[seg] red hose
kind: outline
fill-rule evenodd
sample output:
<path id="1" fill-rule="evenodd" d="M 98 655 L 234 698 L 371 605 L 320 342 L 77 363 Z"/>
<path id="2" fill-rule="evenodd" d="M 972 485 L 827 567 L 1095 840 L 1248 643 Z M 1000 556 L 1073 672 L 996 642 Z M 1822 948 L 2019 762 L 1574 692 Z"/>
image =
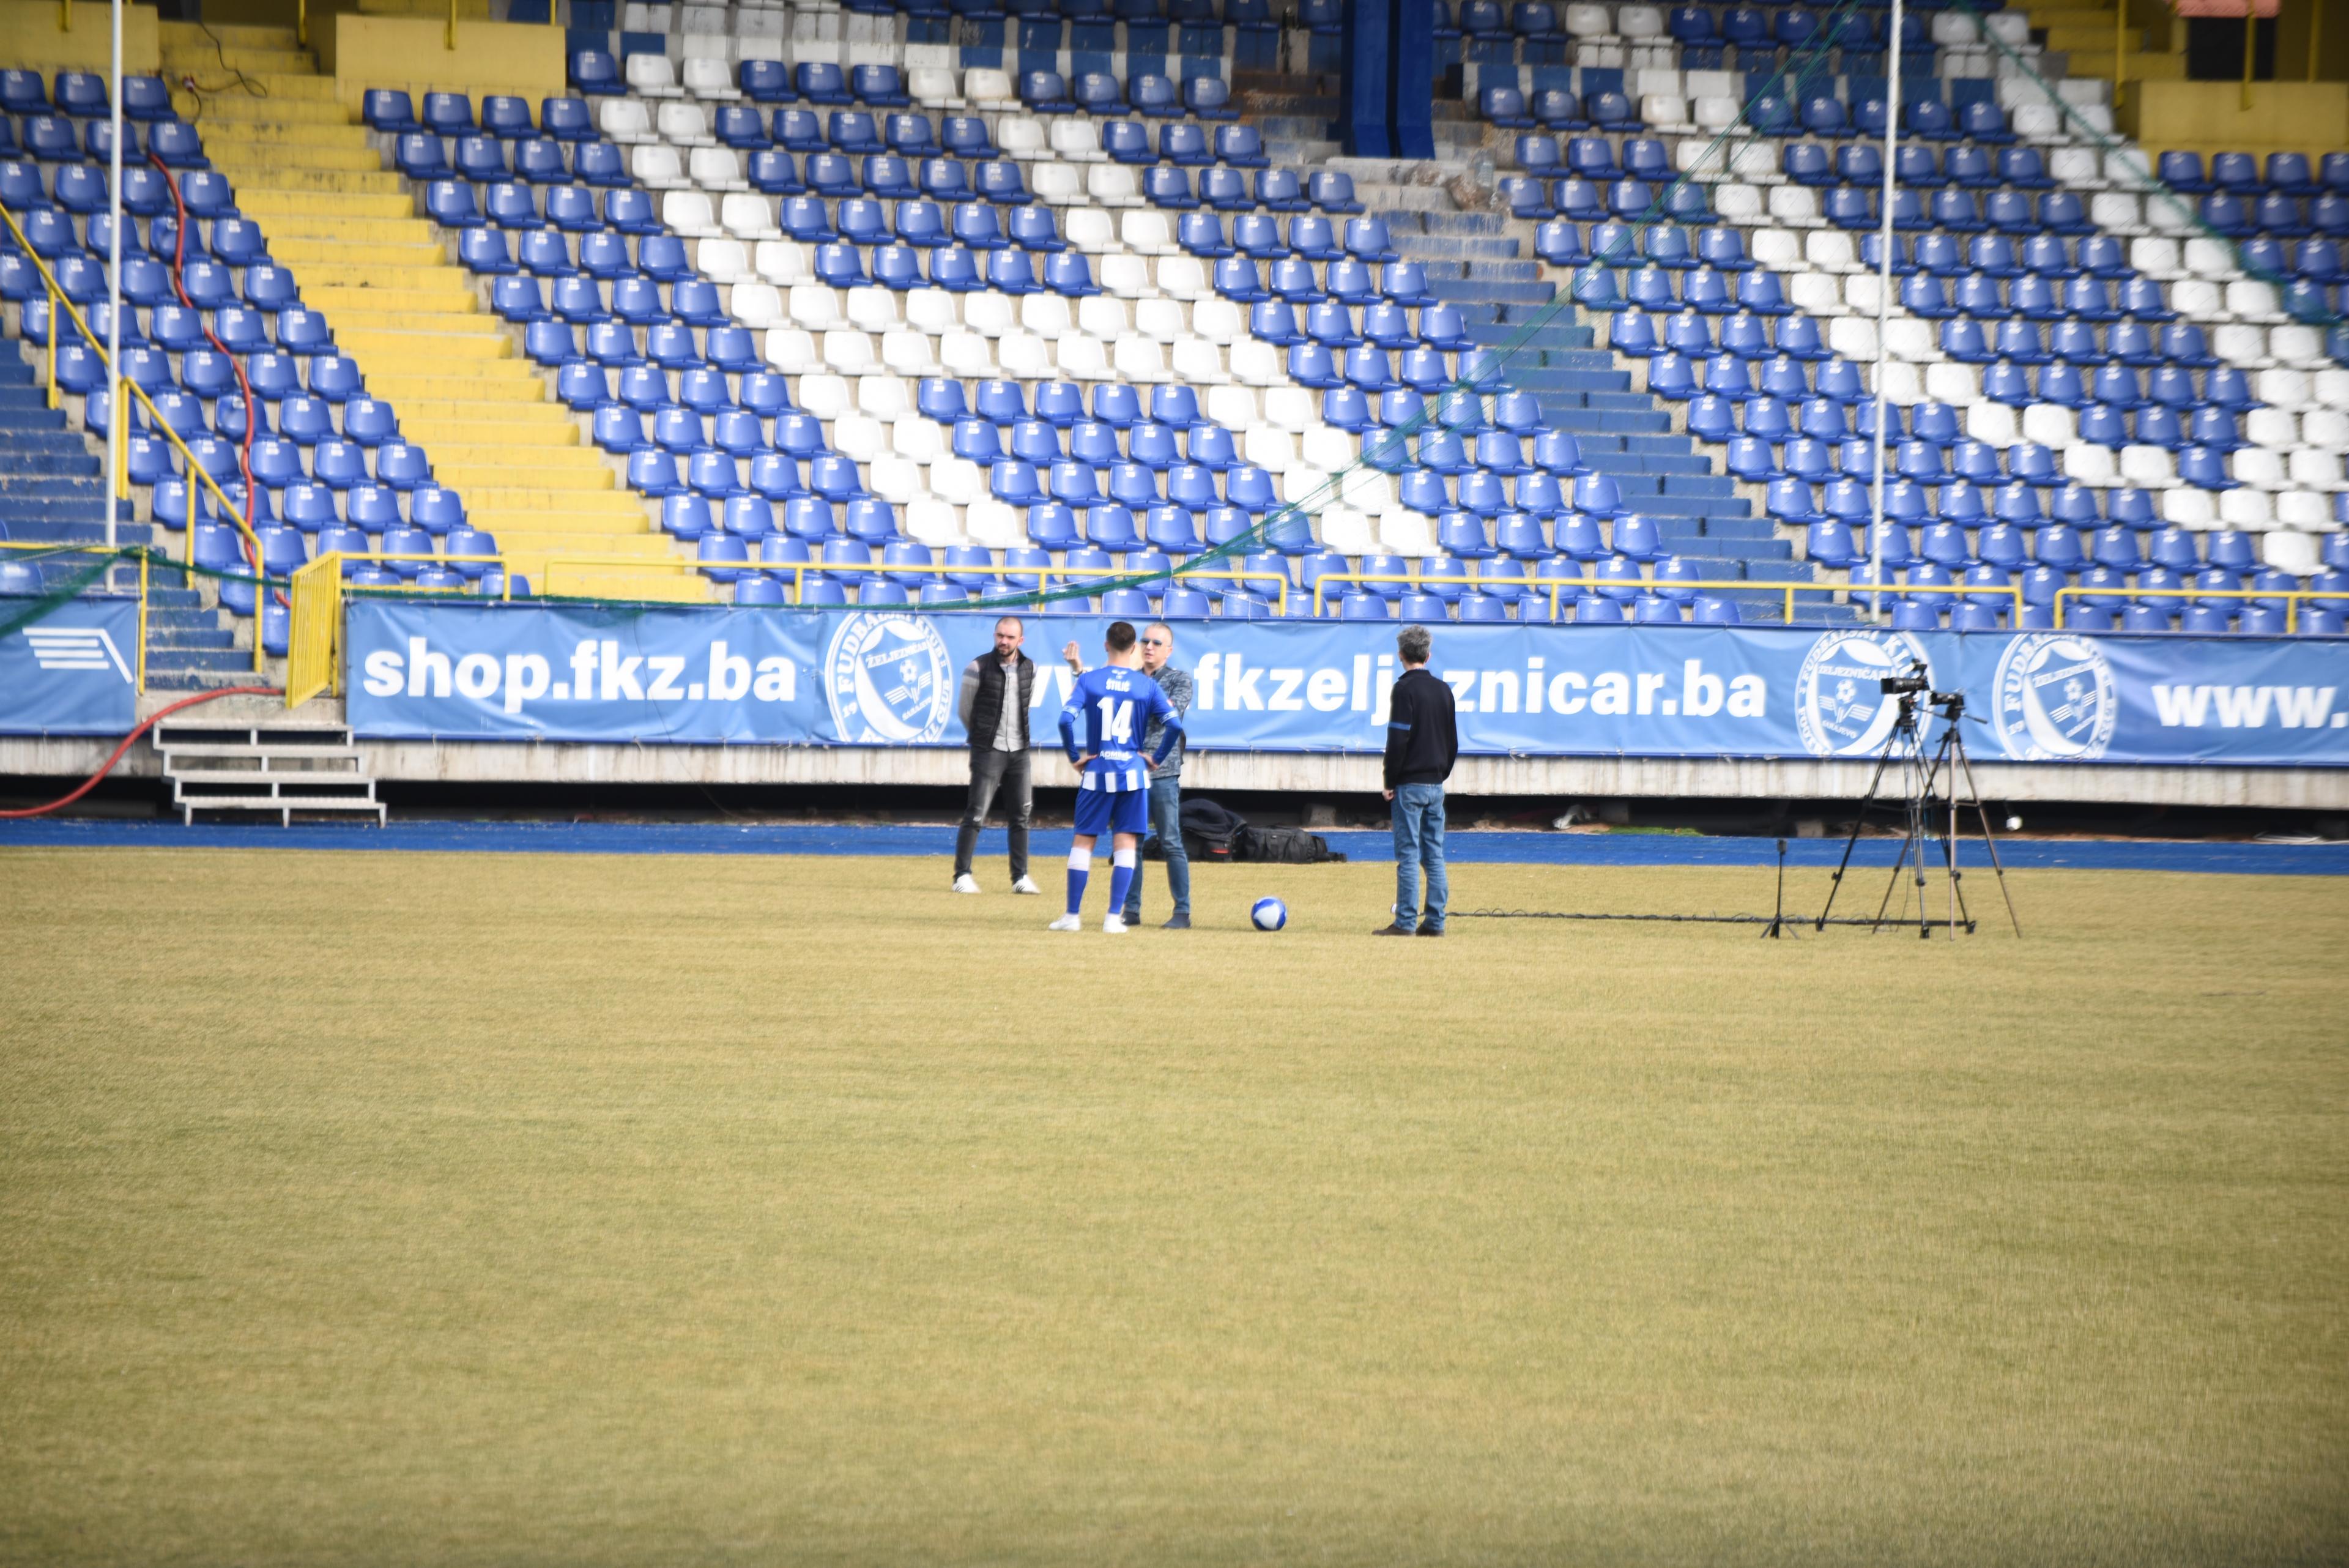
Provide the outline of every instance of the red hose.
<path id="1" fill-rule="evenodd" d="M 254 520 L 257 498 L 251 463 L 251 452 L 258 417 L 242 358 L 228 352 L 223 342 L 213 333 L 209 319 L 194 307 L 184 284 L 184 252 L 188 231 L 187 213 L 182 194 L 168 166 L 150 149 L 149 161 L 162 173 L 164 185 L 171 191 L 175 209 L 173 283 L 182 305 L 195 315 L 213 349 L 229 361 L 235 375 L 244 404 L 245 427 L 240 445 L 240 470 L 246 488 L 245 514 L 242 519 L 244 552 L 255 576 L 265 578 L 266 573 L 258 553 Z M 193 518 L 191 513 L 191 552 L 193 547 Z"/>
<path id="2" fill-rule="evenodd" d="M 42 815 L 70 805 L 89 793 L 105 776 L 140 737 L 168 716 L 183 709 L 227 696 L 242 694 L 284 696 L 284 689 L 255 686 L 239 686 L 202 692 L 171 703 L 145 720 L 126 736 L 96 773 L 67 795 L 46 805 L 26 809 L 0 810 L 0 819 L 16 819 Z"/>

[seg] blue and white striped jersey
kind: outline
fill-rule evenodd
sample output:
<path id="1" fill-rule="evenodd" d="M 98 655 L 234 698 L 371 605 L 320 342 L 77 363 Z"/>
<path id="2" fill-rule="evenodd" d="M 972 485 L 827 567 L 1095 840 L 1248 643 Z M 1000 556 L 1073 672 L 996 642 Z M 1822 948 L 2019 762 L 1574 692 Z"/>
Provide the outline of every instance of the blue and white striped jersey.
<path id="1" fill-rule="evenodd" d="M 1139 669 L 1106 666 L 1084 671 L 1076 680 L 1059 720 L 1064 746 L 1071 763 L 1090 754 L 1081 783 L 1081 789 L 1118 793 L 1148 789 L 1150 767 L 1163 761 L 1183 732 L 1182 718 L 1157 682 Z M 1144 761 L 1139 743 L 1154 721 L 1164 725 L 1157 753 Z"/>

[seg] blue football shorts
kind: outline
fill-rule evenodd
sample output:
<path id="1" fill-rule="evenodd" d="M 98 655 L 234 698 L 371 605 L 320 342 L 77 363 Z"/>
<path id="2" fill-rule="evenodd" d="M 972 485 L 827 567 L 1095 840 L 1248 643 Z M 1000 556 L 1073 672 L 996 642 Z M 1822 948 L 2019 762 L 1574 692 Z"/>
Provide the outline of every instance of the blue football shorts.
<path id="1" fill-rule="evenodd" d="M 1116 833 L 1144 835 L 1149 831 L 1149 794 L 1147 790 L 1112 792 L 1092 789 L 1078 790 L 1074 813 L 1075 834 L 1095 837 Z"/>

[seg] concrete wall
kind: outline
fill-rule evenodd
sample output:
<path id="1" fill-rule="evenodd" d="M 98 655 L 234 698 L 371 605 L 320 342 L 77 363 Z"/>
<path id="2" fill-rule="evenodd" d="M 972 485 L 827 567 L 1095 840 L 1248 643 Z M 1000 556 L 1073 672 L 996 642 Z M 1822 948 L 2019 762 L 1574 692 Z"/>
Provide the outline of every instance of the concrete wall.
<path id="1" fill-rule="evenodd" d="M 330 26 L 313 24 L 312 39 L 322 70 L 336 77 L 337 99 L 356 114 L 367 89 L 399 88 L 417 94 L 431 90 L 463 92 L 476 99 L 492 94 L 511 94 L 529 99 L 534 113 L 539 99 L 567 91 L 564 31 L 559 26 L 460 20 L 453 50 L 448 46 L 446 18 L 371 16 L 344 11 L 332 16 Z"/>
<path id="2" fill-rule="evenodd" d="M 60 29 L 60 6 L 29 0 L 0 0 L 0 60 L 14 68 L 31 68 L 52 74 L 58 69 L 84 69 L 104 74 L 111 67 L 110 5 L 78 2 L 70 5 L 70 26 Z M 152 6 L 125 5 L 123 17 L 124 70 L 129 75 L 155 74 L 160 68 L 157 15 Z"/>
<path id="3" fill-rule="evenodd" d="M 781 785 L 855 784 L 960 788 L 968 780 L 967 753 L 957 749 L 381 742 L 363 744 L 369 774 L 379 781 L 458 784 Z M 1857 799 L 1868 792 L 1873 761 L 1472 757 L 1463 759 L 1449 787 L 1459 795 L 1643 799 Z M 1995 763 L 1975 769 L 1984 796 L 2002 802 L 2060 802 L 2338 811 L 2349 809 L 2349 770 L 2092 766 Z M 1381 784 L 1378 758 L 1356 755 L 1211 752 L 1192 753 L 1184 775 L 1189 788 L 1290 793 L 1321 797 L 1376 793 Z M 80 777 L 96 768 L 112 748 L 112 742 L 0 737 L 0 776 Z M 179 722 L 222 725 L 339 725 L 344 720 L 340 700 L 318 698 L 290 712 L 274 700 L 230 697 L 191 711 Z M 1073 790 L 1076 776 L 1058 752 L 1039 751 L 1034 770 L 1038 787 Z M 142 740 L 116 768 L 119 776 L 154 777 L 160 771 L 155 751 Z M 150 714 L 179 693 L 149 693 L 140 711 Z"/>
<path id="4" fill-rule="evenodd" d="M 2116 117 L 2119 128 L 2153 153 L 2173 150 L 2253 151 L 2300 151 L 2313 158 L 2349 147 L 2349 83 L 2291 79 L 2253 84 L 2251 108 L 2243 109 L 2240 83 L 2182 81 L 2131 82 Z M 2344 12 L 2340 26 L 2349 32 L 2349 12 Z"/>

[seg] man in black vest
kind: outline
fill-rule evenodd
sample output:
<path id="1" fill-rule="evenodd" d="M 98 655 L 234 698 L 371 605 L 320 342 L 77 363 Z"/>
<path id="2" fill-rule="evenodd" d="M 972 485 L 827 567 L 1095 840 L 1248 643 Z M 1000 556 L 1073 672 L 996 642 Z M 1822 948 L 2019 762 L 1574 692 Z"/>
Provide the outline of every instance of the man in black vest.
<path id="1" fill-rule="evenodd" d="M 993 654 L 976 657 L 962 671 L 957 709 L 969 738 L 971 766 L 967 806 L 957 841 L 954 891 L 975 895 L 981 890 L 971 871 L 978 835 L 999 792 L 1005 801 L 1013 893 L 1034 895 L 1041 891 L 1028 875 L 1029 833 L 1032 806 L 1029 712 L 1034 691 L 1035 665 L 1021 650 L 1025 627 L 1018 617 L 1005 617 L 996 624 Z"/>

